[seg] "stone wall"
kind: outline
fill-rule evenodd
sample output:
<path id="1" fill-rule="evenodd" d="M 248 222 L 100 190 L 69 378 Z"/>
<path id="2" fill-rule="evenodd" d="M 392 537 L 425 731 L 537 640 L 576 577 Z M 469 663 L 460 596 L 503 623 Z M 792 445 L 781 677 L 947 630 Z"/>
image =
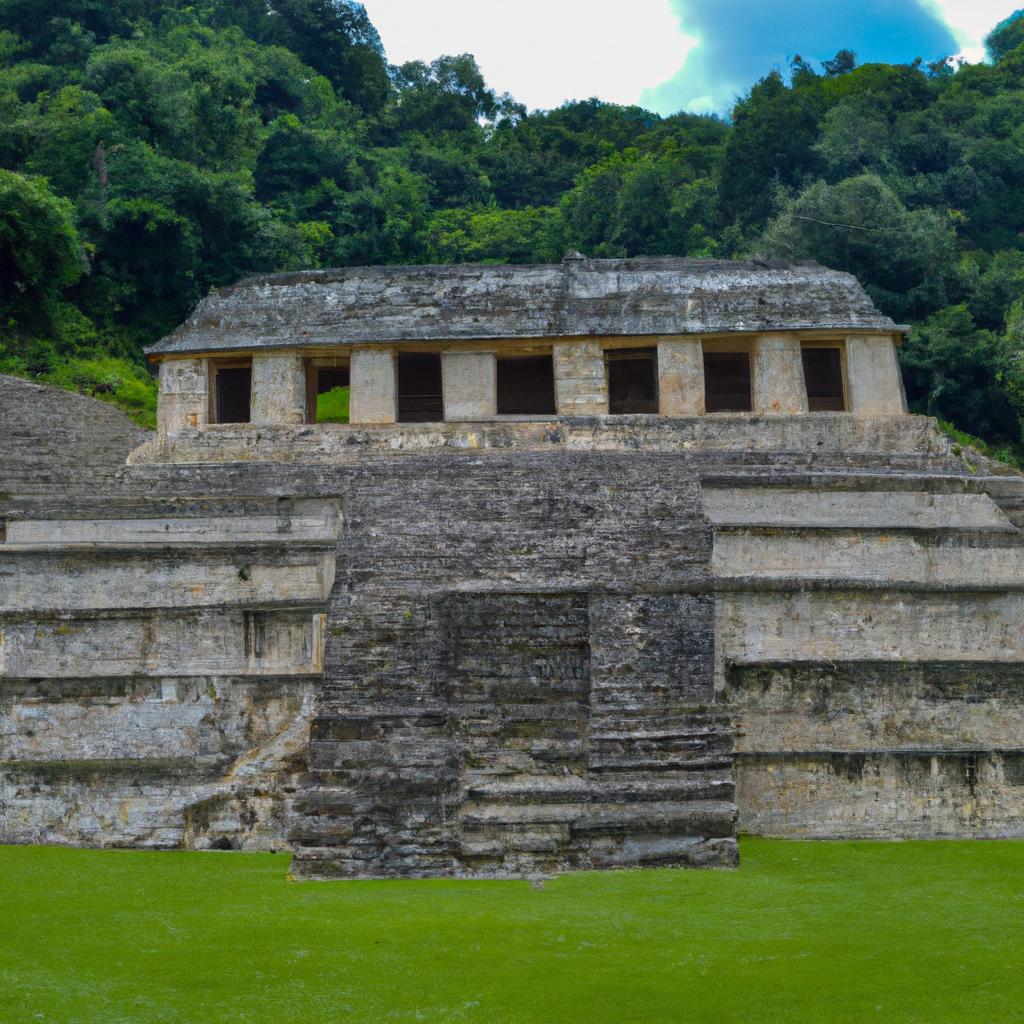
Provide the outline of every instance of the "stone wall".
<path id="1" fill-rule="evenodd" d="M 736 828 L 786 836 L 1022 836 L 1024 647 L 1020 640 L 1024 479 L 980 458 L 958 458 L 930 421 L 917 417 L 757 417 L 557 417 L 543 423 L 344 428 L 244 425 L 184 430 L 136 449 L 130 465 L 86 484 L 76 469 L 43 458 L 37 482 L 8 474 L 0 501 L 0 841 L 183 847 L 293 848 L 301 876 L 505 875 L 636 864 L 734 864 Z M 52 438 L 37 420 L 34 451 L 51 451 Z"/>
<path id="2" fill-rule="evenodd" d="M 496 454 L 476 457 L 443 452 L 354 471 L 344 493 L 338 579 L 329 614 L 324 687 L 311 743 L 308 795 L 297 831 L 296 872 L 319 875 L 519 874 L 570 868 L 669 863 L 733 863 L 735 854 L 731 769 L 732 722 L 711 708 L 713 603 L 700 592 L 708 582 L 710 534 L 701 514 L 697 482 L 685 464 L 663 465 L 656 479 L 645 464 L 622 454 Z"/>
<path id="3" fill-rule="evenodd" d="M 161 498 L 122 475 L 116 482 L 95 478 L 88 488 L 72 460 L 64 470 L 51 469 L 38 493 L 5 494 L 0 503 L 0 841 L 129 846 L 284 849 L 307 753 L 310 719 L 315 711 L 316 681 L 322 678 L 324 610 L 334 579 L 335 545 L 339 527 L 336 501 L 180 493 Z M 102 426 L 107 410 L 97 403 L 59 394 L 46 396 L 59 412 L 95 412 Z M 48 438 L 39 426 L 36 449 L 45 449 Z"/>
<path id="4" fill-rule="evenodd" d="M 112 487 L 129 453 L 150 436 L 114 407 L 82 396 L 0 374 L 0 494 L 37 493 L 100 490 Z"/>

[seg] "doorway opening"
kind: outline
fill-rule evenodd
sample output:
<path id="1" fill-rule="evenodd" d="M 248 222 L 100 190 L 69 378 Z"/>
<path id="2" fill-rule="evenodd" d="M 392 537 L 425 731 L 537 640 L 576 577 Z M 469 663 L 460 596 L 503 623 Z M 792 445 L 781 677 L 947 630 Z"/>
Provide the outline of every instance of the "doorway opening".
<path id="1" fill-rule="evenodd" d="M 752 406 L 750 356 L 748 352 L 704 352 L 705 409 L 707 413 L 726 412 L 751 412 Z"/>
<path id="2" fill-rule="evenodd" d="M 213 387 L 214 405 L 212 418 L 215 423 L 249 423 L 251 418 L 252 360 L 240 360 L 213 364 Z"/>
<path id="3" fill-rule="evenodd" d="M 444 419 L 443 406 L 441 359 L 439 353 L 399 353 L 398 358 L 398 388 L 397 417 L 399 422 L 438 422 Z"/>
<path id="4" fill-rule="evenodd" d="M 613 415 L 658 413 L 658 381 L 657 348 L 615 349 L 606 351 L 609 405 L 609 413 Z"/>
<path id="5" fill-rule="evenodd" d="M 498 358 L 496 367 L 497 381 L 497 415 L 513 415 L 532 416 L 553 415 L 556 409 L 555 398 L 553 360 L 551 355 L 511 357 Z"/>

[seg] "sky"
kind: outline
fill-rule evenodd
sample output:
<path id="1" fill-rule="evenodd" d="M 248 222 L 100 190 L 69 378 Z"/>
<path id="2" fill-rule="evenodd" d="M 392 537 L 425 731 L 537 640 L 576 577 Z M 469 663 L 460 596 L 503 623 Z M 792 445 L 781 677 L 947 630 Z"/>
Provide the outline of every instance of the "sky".
<path id="1" fill-rule="evenodd" d="M 665 115 L 681 110 L 727 113 L 736 98 L 773 67 L 784 70 L 795 53 L 814 63 L 829 58 L 842 47 L 856 51 L 859 61 L 909 62 L 919 55 L 927 61 L 955 53 L 975 62 L 984 58 L 983 39 L 992 27 L 1024 4 L 1024 0 L 626 0 L 508 0 L 500 4 L 482 0 L 362 0 L 392 63 L 432 59 L 444 53 L 473 53 L 489 84 L 499 92 L 509 92 L 530 109 L 549 109 L 569 100 L 595 96 L 610 102 L 641 105 Z"/>

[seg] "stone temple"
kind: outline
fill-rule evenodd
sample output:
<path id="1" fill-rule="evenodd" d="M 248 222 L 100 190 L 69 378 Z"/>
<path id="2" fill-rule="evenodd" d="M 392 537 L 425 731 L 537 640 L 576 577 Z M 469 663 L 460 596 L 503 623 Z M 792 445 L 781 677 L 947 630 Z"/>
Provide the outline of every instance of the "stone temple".
<path id="1" fill-rule="evenodd" d="M 1024 477 L 953 445 L 928 418 L 907 414 L 896 354 L 904 330 L 877 311 L 853 277 L 811 264 L 652 259 L 590 260 L 573 253 L 557 266 L 378 267 L 257 277 L 209 295 L 182 327 L 149 350 L 160 372 L 159 430 L 149 436 L 105 404 L 0 377 L 0 842 L 180 848 L 292 849 L 300 877 L 509 876 L 582 868 L 736 864 L 738 832 L 794 837 L 1024 837 Z"/>

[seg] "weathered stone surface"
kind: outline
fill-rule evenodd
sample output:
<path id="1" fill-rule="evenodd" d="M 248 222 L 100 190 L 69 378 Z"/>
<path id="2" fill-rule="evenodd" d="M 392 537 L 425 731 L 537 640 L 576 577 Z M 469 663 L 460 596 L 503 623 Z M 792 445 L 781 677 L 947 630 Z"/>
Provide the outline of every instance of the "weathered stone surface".
<path id="1" fill-rule="evenodd" d="M 659 407 L 661 415 L 673 417 L 687 417 L 702 416 L 705 411 L 705 386 L 702 342 L 699 337 L 689 338 L 659 338 L 657 352 L 659 376 Z"/>
<path id="2" fill-rule="evenodd" d="M 573 417 L 517 423 L 403 424 L 400 430 L 378 426 L 331 428 L 257 427 L 246 424 L 228 424 L 206 431 L 186 431 L 169 438 L 156 438 L 136 449 L 129 458 L 130 464 L 205 463 L 357 464 L 373 453 L 424 453 L 438 450 L 572 452 L 604 451 L 715 454 L 725 462 L 751 463 L 757 457 L 776 459 L 790 468 L 809 465 L 825 453 L 841 457 L 844 468 L 905 469 L 928 466 L 930 459 L 948 457 L 945 472 L 966 476 L 964 463 L 950 456 L 952 442 L 934 428 L 934 421 L 917 415 L 858 419 L 844 413 L 824 413 L 809 417 L 755 417 L 750 415 L 666 418 L 649 416 Z"/>
<path id="3" fill-rule="evenodd" d="M 75 420 L 85 464 L 99 466 L 89 487 L 75 468 L 60 475 L 49 424 L 18 403 L 38 401 L 60 423 L 78 398 L 24 391 L 2 412 L 20 433 L 0 439 L 18 467 L 0 493 L 0 841 L 293 849 L 303 877 L 504 876 L 586 867 L 736 863 L 736 826 L 781 835 L 1021 835 L 1021 705 L 1024 479 L 979 457 L 960 458 L 930 420 L 903 415 L 889 324 L 867 320 L 855 291 L 821 268 L 571 262 L 564 268 L 455 268 L 433 307 L 422 291 L 439 283 L 437 268 L 344 272 L 252 282 L 207 301 L 208 320 L 177 335 L 272 351 L 254 380 L 287 378 L 254 423 L 203 426 L 205 367 L 167 371 L 165 430 L 135 450 L 127 468 L 85 452 L 90 407 Z M 484 350 L 444 351 L 444 388 L 452 414 L 482 417 L 462 423 L 395 425 L 394 351 L 352 348 L 353 416 L 373 423 L 321 426 L 297 421 L 301 362 L 275 344 L 376 342 L 402 322 L 405 340 L 451 339 L 465 315 L 480 329 L 567 330 L 551 341 L 563 384 L 559 406 L 592 412 L 604 401 L 601 323 L 631 324 L 658 338 L 663 417 L 576 415 L 531 422 L 491 422 Z M 769 335 L 795 326 L 813 301 L 848 328 L 882 332 L 846 340 L 847 362 L 877 391 L 851 389 L 855 414 L 800 415 L 799 345 L 793 335 L 759 345 L 766 415 L 702 417 L 702 347 L 696 338 L 667 337 L 729 315 L 732 329 Z M 145 436 L 109 428 L 117 460 Z M 38 479 L 17 448 L 41 455 Z M 245 332 L 259 320 L 264 347 Z"/>
<path id="4" fill-rule="evenodd" d="M 484 352 L 446 351 L 441 356 L 443 386 L 444 418 L 448 422 L 471 421 L 493 418 L 496 414 L 496 359 L 494 353 Z"/>
<path id="5" fill-rule="evenodd" d="M 119 410 L 95 400 L 0 374 L 0 494 L 60 493 L 64 492 L 93 493 L 110 488 L 123 469 L 127 454 L 152 436 L 136 426 Z"/>
<path id="6" fill-rule="evenodd" d="M 301 424 L 306 422 L 306 380 L 304 360 L 300 356 L 290 353 L 261 352 L 254 356 L 252 364 L 251 407 L 251 422 L 257 425 L 274 424 Z"/>
<path id="7" fill-rule="evenodd" d="M 306 758 L 314 689 L 309 681 L 177 678 L 114 680 L 113 679 L 5 682 L 0 720 L 0 833 L 6 842 L 58 842 L 89 845 L 205 848 L 214 845 L 240 849 L 283 849 L 294 796 Z"/>
<path id="8" fill-rule="evenodd" d="M 806 262 L 744 262 L 673 258 L 573 259 L 559 265 L 383 266 L 258 276 L 210 294 L 180 328 L 148 350 L 151 354 L 204 352 L 303 345 L 331 346 L 393 341 L 666 335 L 781 330 L 851 328 L 894 332 L 895 324 L 877 311 L 853 276 Z"/>
<path id="9" fill-rule="evenodd" d="M 161 362 L 159 372 L 158 433 L 169 434 L 185 429 L 202 429 L 208 425 L 210 404 L 209 397 L 209 368 L 207 359 L 183 358 Z"/>
<path id="10" fill-rule="evenodd" d="M 792 415 L 808 412 L 808 401 L 804 384 L 800 341 L 795 336 L 783 334 L 763 334 L 757 338 L 754 348 L 752 364 L 752 387 L 754 412 L 765 415 Z"/>
<path id="11" fill-rule="evenodd" d="M 582 341 L 556 346 L 553 351 L 556 405 L 559 414 L 565 416 L 606 414 L 608 410 L 608 392 L 603 349 L 597 341 Z"/>
<path id="12" fill-rule="evenodd" d="M 1024 818 L 1024 751 L 1016 747 L 1012 750 L 906 751 L 877 753 L 833 752 L 822 754 L 742 755 L 737 758 L 737 797 L 741 810 L 740 829 L 760 835 L 805 838 L 1021 838 Z"/>
<path id="13" fill-rule="evenodd" d="M 895 346 L 891 338 L 850 336 L 845 342 L 847 376 L 850 395 L 851 411 L 858 416 L 886 416 L 897 415 L 907 410 L 903 392 Z"/>
<path id="14" fill-rule="evenodd" d="M 705 485 L 702 490 L 705 513 L 716 527 L 897 530 L 944 530 L 1016 532 L 1012 522 L 988 494 L 964 489 L 945 493 L 935 490 L 935 481 L 926 481 L 927 490 L 873 490 L 861 488 L 841 490 L 832 485 L 816 489 L 783 487 L 718 487 Z M 971 486 L 968 480 L 953 482 L 964 488 Z"/>
<path id="15" fill-rule="evenodd" d="M 351 393 L 350 406 L 350 423 L 355 424 L 389 424 L 395 422 L 397 415 L 397 379 L 394 353 L 388 350 L 368 348 L 358 348 L 352 351 L 350 367 Z"/>

